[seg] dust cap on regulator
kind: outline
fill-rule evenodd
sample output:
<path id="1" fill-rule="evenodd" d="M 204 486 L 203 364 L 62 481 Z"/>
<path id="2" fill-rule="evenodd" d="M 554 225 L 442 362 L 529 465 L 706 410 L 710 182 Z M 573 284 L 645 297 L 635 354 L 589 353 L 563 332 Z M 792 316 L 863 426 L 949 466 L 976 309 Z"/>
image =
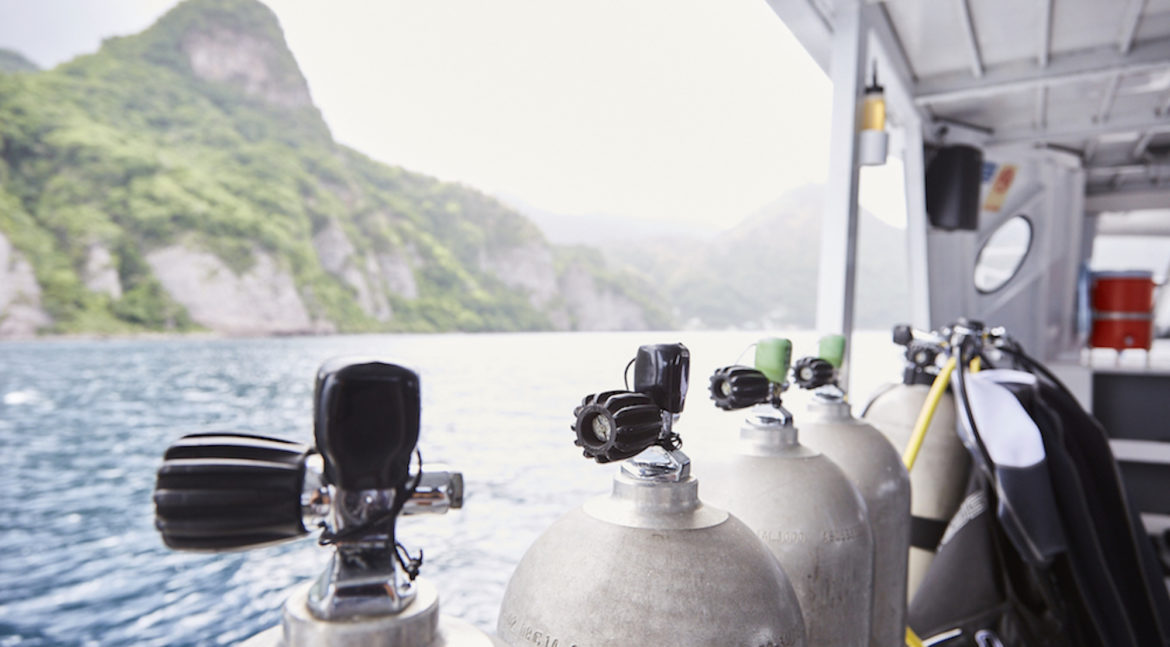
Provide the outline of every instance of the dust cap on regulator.
<path id="1" fill-rule="evenodd" d="M 696 647 L 714 644 L 804 646 L 804 626 L 791 584 L 766 547 L 739 519 L 699 501 L 696 480 L 690 476 L 690 460 L 680 451 L 681 439 L 673 430 L 674 417 L 683 410 L 689 376 L 689 351 L 681 344 L 642 345 L 634 361 L 634 390 L 607 391 L 585 397 L 574 413 L 575 442 L 587 457 L 602 463 L 625 459 L 610 495 L 599 497 L 568 513 L 546 530 L 527 551 L 510 580 L 501 607 L 497 633 L 505 644 L 518 647 L 530 644 L 603 647 L 627 647 L 633 644 L 666 644 L 683 647 Z"/>

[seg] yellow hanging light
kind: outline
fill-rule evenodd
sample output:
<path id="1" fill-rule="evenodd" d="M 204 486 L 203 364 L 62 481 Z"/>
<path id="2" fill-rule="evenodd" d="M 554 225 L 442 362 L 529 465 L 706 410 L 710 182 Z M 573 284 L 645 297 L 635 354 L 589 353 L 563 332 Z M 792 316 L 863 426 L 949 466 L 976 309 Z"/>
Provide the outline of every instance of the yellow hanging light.
<path id="1" fill-rule="evenodd" d="M 877 71 L 875 62 L 871 82 L 865 89 L 862 103 L 859 160 L 862 165 L 881 165 L 885 163 L 888 145 L 888 135 L 885 130 L 886 116 L 886 108 L 884 94 L 884 88 L 877 82 Z"/>
<path id="2" fill-rule="evenodd" d="M 885 131 L 886 109 L 884 95 L 884 88 L 877 83 L 876 64 L 875 66 L 871 84 L 865 88 L 863 103 L 862 121 L 861 128 L 867 130 Z"/>

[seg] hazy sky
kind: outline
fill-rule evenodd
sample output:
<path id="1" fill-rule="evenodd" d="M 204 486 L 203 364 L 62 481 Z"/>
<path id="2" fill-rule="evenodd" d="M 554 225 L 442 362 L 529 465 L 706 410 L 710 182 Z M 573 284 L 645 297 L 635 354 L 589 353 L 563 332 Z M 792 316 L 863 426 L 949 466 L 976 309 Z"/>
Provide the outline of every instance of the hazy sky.
<path id="1" fill-rule="evenodd" d="M 377 159 L 521 200 L 540 209 L 569 214 L 604 213 L 723 227 L 736 222 L 793 187 L 826 179 L 831 84 L 763 0 L 595 0 L 569 3 L 552 0 L 266 0 L 279 18 L 316 101 L 337 139 Z M 0 0 L 0 47 L 13 47 L 45 68 L 98 48 L 102 37 L 139 32 L 176 2 L 172 0 Z M 891 169 L 879 171 L 882 181 L 866 181 L 863 203 L 896 221 L 901 188 Z"/>

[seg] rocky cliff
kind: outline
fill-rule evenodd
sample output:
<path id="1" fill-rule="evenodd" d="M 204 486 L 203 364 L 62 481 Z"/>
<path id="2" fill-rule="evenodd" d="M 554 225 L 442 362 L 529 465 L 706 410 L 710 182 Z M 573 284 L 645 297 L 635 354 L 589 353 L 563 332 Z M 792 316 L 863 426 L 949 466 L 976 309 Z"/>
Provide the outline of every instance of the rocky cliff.
<path id="1" fill-rule="evenodd" d="M 556 248 L 525 218 L 479 191 L 376 162 L 334 142 L 273 14 L 256 0 L 187 0 L 142 34 L 105 41 L 100 51 L 47 71 L 0 72 L 0 337 L 49 332 L 117 332 L 204 329 L 230 334 L 282 334 L 342 331 L 392 331 L 663 328 L 670 318 L 639 290 L 647 288 L 631 274 L 612 269 L 600 256 Z"/>
<path id="2" fill-rule="evenodd" d="M 0 338 L 24 338 L 34 336 L 38 330 L 51 323 L 41 304 L 41 293 L 31 265 L 21 253 L 13 248 L 9 241 L 4 235 L 0 233 Z"/>

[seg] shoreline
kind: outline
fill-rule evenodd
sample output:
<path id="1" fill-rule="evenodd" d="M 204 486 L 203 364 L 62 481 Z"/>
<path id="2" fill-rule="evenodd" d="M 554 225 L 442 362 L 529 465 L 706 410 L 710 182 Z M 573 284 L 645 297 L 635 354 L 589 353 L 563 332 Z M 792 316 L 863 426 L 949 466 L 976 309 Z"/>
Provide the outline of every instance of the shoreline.
<path id="1" fill-rule="evenodd" d="M 177 340 L 204 341 L 237 340 L 258 340 L 292 338 L 316 338 L 395 335 L 414 336 L 459 335 L 555 334 L 584 333 L 588 334 L 637 333 L 652 335 L 690 333 L 758 333 L 763 335 L 816 332 L 814 328 L 795 326 L 763 329 L 729 328 L 724 329 L 706 328 L 687 328 L 656 330 L 533 330 L 461 331 L 457 330 L 428 332 L 406 331 L 323 333 L 308 332 L 289 334 L 234 334 L 216 331 L 170 332 L 153 331 L 120 333 L 68 333 L 13 337 L 0 337 L 0 345 L 86 341 L 154 341 Z M 877 329 L 867 330 L 854 332 L 870 332 Z"/>

